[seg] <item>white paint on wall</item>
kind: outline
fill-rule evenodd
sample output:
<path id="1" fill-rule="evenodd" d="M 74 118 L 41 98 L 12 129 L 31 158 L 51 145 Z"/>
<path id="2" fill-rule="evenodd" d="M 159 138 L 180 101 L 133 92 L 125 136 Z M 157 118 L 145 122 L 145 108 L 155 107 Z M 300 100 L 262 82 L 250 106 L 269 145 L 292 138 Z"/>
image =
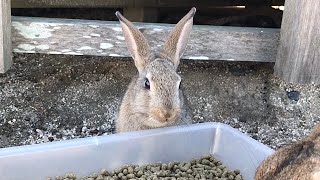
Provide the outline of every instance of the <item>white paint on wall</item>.
<path id="1" fill-rule="evenodd" d="M 17 48 L 27 51 L 34 50 L 36 46 L 29 44 L 21 44 L 17 46 L 19 47 Z"/>
<path id="2" fill-rule="evenodd" d="M 191 56 L 187 59 L 201 60 L 209 60 L 209 57 L 205 56 Z"/>
<path id="3" fill-rule="evenodd" d="M 109 43 L 100 43 L 100 48 L 103 49 L 109 49 L 109 48 L 113 47 L 113 45 Z"/>
<path id="4" fill-rule="evenodd" d="M 109 56 L 119 57 L 121 55 L 115 54 L 109 54 Z"/>
<path id="5" fill-rule="evenodd" d="M 28 25 L 25 25 L 19 22 L 12 22 L 12 26 L 17 30 L 19 34 L 28 39 L 46 38 L 48 38 L 52 36 L 53 29 L 49 29 L 45 24 L 37 23 L 32 23 Z"/>
<path id="6" fill-rule="evenodd" d="M 122 28 L 120 27 L 116 27 L 114 28 L 111 29 L 118 32 L 120 32 L 122 31 Z"/>
<path id="7" fill-rule="evenodd" d="M 71 50 L 69 49 L 64 49 L 60 51 L 64 53 L 65 52 L 71 52 Z"/>
<path id="8" fill-rule="evenodd" d="M 63 54 L 72 55 L 84 55 L 82 53 L 72 52 L 67 52 Z"/>
<path id="9" fill-rule="evenodd" d="M 101 37 L 101 35 L 100 34 L 92 33 L 91 32 L 90 36 L 97 37 Z"/>
<path id="10" fill-rule="evenodd" d="M 41 45 L 36 46 L 37 49 L 43 50 L 47 50 L 51 47 L 49 45 L 45 44 Z"/>
<path id="11" fill-rule="evenodd" d="M 89 27 L 96 28 L 100 27 L 99 26 L 95 25 L 89 25 Z"/>
<path id="12" fill-rule="evenodd" d="M 162 31 L 164 29 L 157 28 L 152 29 L 155 31 Z"/>
<path id="13" fill-rule="evenodd" d="M 121 40 L 125 40 L 125 37 L 121 36 L 116 36 L 117 39 Z"/>
<path id="14" fill-rule="evenodd" d="M 95 49 L 89 46 L 84 46 L 77 49 L 77 50 L 81 51 L 82 50 L 90 50 Z"/>

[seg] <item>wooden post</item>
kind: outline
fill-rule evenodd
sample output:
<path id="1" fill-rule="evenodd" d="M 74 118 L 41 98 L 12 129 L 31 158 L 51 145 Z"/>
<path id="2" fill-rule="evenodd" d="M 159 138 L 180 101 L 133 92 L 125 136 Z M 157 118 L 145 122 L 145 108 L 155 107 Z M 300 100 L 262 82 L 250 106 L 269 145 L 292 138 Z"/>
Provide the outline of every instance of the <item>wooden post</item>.
<path id="1" fill-rule="evenodd" d="M 0 3 L 0 73 L 4 73 L 11 67 L 12 63 L 12 56 L 11 29 L 11 5 L 10 7 L 11 0 L 1 0 Z"/>
<path id="2" fill-rule="evenodd" d="M 275 75 L 290 83 L 295 83 L 306 84 L 311 83 L 320 84 L 320 20 L 320 0 L 286 0 L 281 30 L 281 38 L 274 70 Z"/>

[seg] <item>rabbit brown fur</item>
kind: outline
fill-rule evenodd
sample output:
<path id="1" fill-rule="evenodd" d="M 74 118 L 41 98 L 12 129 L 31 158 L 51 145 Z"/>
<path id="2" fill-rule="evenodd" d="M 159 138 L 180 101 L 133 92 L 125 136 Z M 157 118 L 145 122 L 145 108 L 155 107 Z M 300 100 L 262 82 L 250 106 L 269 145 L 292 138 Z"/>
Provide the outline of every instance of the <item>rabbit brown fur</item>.
<path id="1" fill-rule="evenodd" d="M 125 38 L 127 46 L 136 66 L 138 73 L 132 80 L 123 98 L 116 123 L 116 131 L 121 132 L 134 131 L 176 125 L 188 124 L 192 123 L 192 115 L 185 97 L 181 88 L 180 89 L 181 78 L 176 71 L 180 62 L 180 59 L 187 44 L 188 38 L 192 28 L 193 19 L 196 9 L 192 8 L 178 23 L 169 35 L 165 43 L 162 51 L 158 53 L 152 53 L 149 44 L 140 31 L 129 21 L 118 12 L 116 14 L 120 22 Z"/>
<path id="2" fill-rule="evenodd" d="M 273 154 L 264 160 L 260 166 L 256 171 L 255 180 L 320 180 L 320 123 L 309 136 L 302 140 L 297 142 L 294 144 L 281 148 Z"/>

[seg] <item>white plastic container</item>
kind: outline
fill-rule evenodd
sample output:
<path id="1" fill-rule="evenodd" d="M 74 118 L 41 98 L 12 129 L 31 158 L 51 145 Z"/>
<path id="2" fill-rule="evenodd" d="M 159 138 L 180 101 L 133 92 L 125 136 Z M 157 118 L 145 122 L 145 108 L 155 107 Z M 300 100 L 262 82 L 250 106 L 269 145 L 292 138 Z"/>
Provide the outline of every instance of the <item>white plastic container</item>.
<path id="1" fill-rule="evenodd" d="M 218 159 L 231 170 L 239 169 L 245 180 L 253 180 L 256 169 L 263 160 L 265 158 L 273 152 L 273 150 L 229 126 L 224 124 L 216 123 L 202 123 L 188 126 L 172 127 L 111 135 L 78 139 L 47 143 L 7 148 L 0 149 L 0 180 L 44 180 L 48 177 L 53 177 L 70 172 L 76 173 L 79 176 L 83 176 L 98 172 L 103 168 L 109 170 L 113 170 L 126 164 L 139 164 L 175 161 L 188 161 L 195 157 L 211 154 Z"/>

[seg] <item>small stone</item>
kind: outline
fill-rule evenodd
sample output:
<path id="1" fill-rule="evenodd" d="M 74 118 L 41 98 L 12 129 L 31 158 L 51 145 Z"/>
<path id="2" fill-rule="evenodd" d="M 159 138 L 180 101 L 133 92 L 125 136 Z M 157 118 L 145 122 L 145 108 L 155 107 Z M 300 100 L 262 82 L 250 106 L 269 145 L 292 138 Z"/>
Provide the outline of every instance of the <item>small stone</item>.
<path id="1" fill-rule="evenodd" d="M 128 169 L 128 173 L 132 174 L 133 172 L 134 174 L 134 170 L 133 167 L 129 166 Z"/>
<path id="2" fill-rule="evenodd" d="M 239 174 L 233 179 L 238 180 L 242 180 L 241 174 L 240 176 Z"/>
<path id="3" fill-rule="evenodd" d="M 168 165 L 168 167 L 167 167 L 169 170 L 173 169 L 174 166 L 173 162 L 169 162 Z"/>
<path id="4" fill-rule="evenodd" d="M 128 174 L 128 170 L 127 169 L 123 169 L 123 171 L 122 171 L 124 175 L 127 175 Z"/>
<path id="5" fill-rule="evenodd" d="M 141 170 L 140 169 L 137 173 L 137 177 L 141 177 L 143 175 L 143 171 Z"/>
<path id="6" fill-rule="evenodd" d="M 104 180 L 104 177 L 102 175 L 98 175 L 98 177 L 94 180 Z"/>
<path id="7" fill-rule="evenodd" d="M 67 173 L 65 176 L 65 178 L 72 179 L 76 179 L 76 175 L 72 173 Z"/>
<path id="8" fill-rule="evenodd" d="M 236 169 L 235 171 L 234 169 L 234 173 L 237 175 L 240 174 L 240 170 Z"/>
<path id="9" fill-rule="evenodd" d="M 121 177 L 125 175 L 123 173 L 119 173 L 118 176 L 119 178 L 123 178 Z"/>
<path id="10" fill-rule="evenodd" d="M 127 177 L 128 178 L 130 179 L 135 178 L 135 175 L 133 174 L 128 174 Z"/>
<path id="11" fill-rule="evenodd" d="M 109 175 L 109 173 L 106 169 L 102 169 L 100 173 L 100 174 L 105 176 Z"/>
<path id="12" fill-rule="evenodd" d="M 290 100 L 298 101 L 299 100 L 300 92 L 298 91 L 291 91 L 287 92 L 287 95 Z"/>
<path id="13" fill-rule="evenodd" d="M 168 167 L 164 162 L 161 166 L 161 170 L 167 170 Z"/>
<path id="14" fill-rule="evenodd" d="M 98 174 L 95 173 L 90 176 L 90 177 L 95 179 L 96 178 L 98 177 Z"/>

